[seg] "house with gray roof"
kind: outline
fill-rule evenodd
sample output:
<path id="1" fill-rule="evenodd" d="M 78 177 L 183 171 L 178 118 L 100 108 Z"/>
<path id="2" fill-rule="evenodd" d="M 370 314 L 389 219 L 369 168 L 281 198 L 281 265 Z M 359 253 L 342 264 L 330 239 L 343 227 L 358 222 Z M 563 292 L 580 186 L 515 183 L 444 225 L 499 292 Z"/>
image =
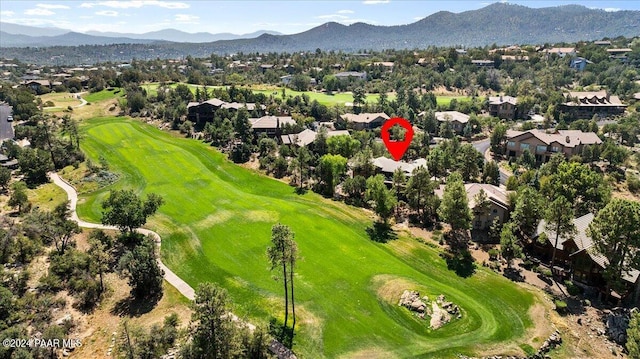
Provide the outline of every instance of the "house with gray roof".
<path id="1" fill-rule="evenodd" d="M 357 80 L 361 80 L 366 81 L 367 79 L 367 72 L 347 71 L 345 72 L 340 72 L 336 74 L 335 75 L 336 78 L 340 80 L 348 80 L 352 79 Z"/>
<path id="2" fill-rule="evenodd" d="M 259 118 L 250 118 L 249 121 L 251 124 L 252 131 L 256 134 L 264 133 L 270 137 L 276 137 L 281 135 L 282 131 L 287 125 L 292 126 L 296 125 L 296 121 L 290 116 L 271 116 L 267 115 Z"/>
<path id="3" fill-rule="evenodd" d="M 347 114 L 341 115 L 342 119 L 347 122 L 348 125 L 356 130 L 373 129 L 379 127 L 381 127 L 384 122 L 390 118 L 387 114 L 383 113 L 362 113 L 358 114 Z"/>
<path id="4" fill-rule="evenodd" d="M 442 124 L 442 123 L 447 122 L 451 124 L 453 130 L 458 134 L 462 134 L 462 133 L 470 118 L 470 116 L 460 112 L 456 111 L 443 111 L 439 112 L 435 112 L 435 116 L 437 121 Z"/>
<path id="5" fill-rule="evenodd" d="M 469 207 L 474 215 L 472 229 L 485 230 L 489 228 L 497 217 L 499 222 L 503 223 L 508 220 L 509 208 L 508 196 L 510 192 L 505 189 L 490 184 L 474 183 L 466 183 L 465 188 Z M 483 190 L 489 202 L 488 211 L 481 211 L 476 201 L 476 197 Z M 441 185 L 434 193 L 440 198 L 443 197 L 445 185 Z"/>
<path id="6" fill-rule="evenodd" d="M 556 265 L 565 269 L 564 273 L 568 272 L 573 280 L 589 285 L 603 288 L 607 285 L 602 275 L 604 270 L 609 264 L 609 260 L 603 255 L 597 252 L 593 242 L 588 233 L 588 227 L 594 218 L 594 214 L 589 213 L 572 220 L 577 232 L 571 237 L 560 237 L 556 244 L 556 233 L 545 228 L 546 224 L 544 220 L 540 222 L 533 236 L 533 246 L 534 252 L 544 260 L 550 261 L 554 246 L 556 250 Z M 640 270 L 634 269 L 630 271 L 622 273 L 622 279 L 631 285 L 636 283 L 640 274 Z M 537 241 L 544 233 L 544 242 L 541 244 Z"/>
<path id="7" fill-rule="evenodd" d="M 621 115 L 625 112 L 627 105 L 622 103 L 618 96 L 610 95 L 604 90 L 599 91 L 571 91 L 564 94 L 566 102 L 560 104 L 559 109 L 566 116 L 570 119 L 592 119 L 594 115 L 602 118 L 606 118 Z"/>
<path id="8" fill-rule="evenodd" d="M 502 119 L 514 119 L 518 116 L 517 107 L 517 98 L 511 96 L 502 95 L 498 96 L 493 96 L 489 97 L 489 103 L 488 101 L 490 115 Z"/>
<path id="9" fill-rule="evenodd" d="M 318 133 L 310 129 L 306 129 L 301 132 L 296 134 L 289 134 L 281 135 L 280 137 L 282 144 L 287 145 L 294 145 L 300 147 L 305 147 L 313 143 L 317 137 Z M 345 130 L 339 130 L 335 131 L 327 131 L 326 134 L 327 138 L 343 135 L 350 136 L 349 131 Z"/>

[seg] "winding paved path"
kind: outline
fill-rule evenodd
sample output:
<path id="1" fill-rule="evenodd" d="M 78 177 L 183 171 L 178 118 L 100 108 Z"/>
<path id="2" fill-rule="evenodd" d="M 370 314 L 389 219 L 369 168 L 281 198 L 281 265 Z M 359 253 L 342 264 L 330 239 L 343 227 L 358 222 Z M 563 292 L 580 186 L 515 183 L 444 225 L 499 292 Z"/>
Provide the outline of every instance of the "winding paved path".
<path id="1" fill-rule="evenodd" d="M 112 230 L 118 230 L 118 228 L 114 226 L 110 226 L 88 222 L 79 219 L 76 210 L 78 199 L 77 192 L 74 187 L 64 180 L 56 173 L 49 173 L 49 175 L 55 184 L 63 189 L 66 193 L 70 202 L 71 220 L 77 222 L 80 227 L 88 228 Z M 158 254 L 157 259 L 159 267 L 164 271 L 164 279 L 177 289 L 180 293 L 190 300 L 194 300 L 195 294 L 194 289 L 187 283 L 170 270 L 161 260 L 160 256 Z M 156 232 L 138 227 L 137 232 L 145 235 L 150 235 L 154 238 L 159 248 L 161 244 L 161 238 Z M 253 325 L 247 323 L 248 326 L 253 329 Z"/>
<path id="2" fill-rule="evenodd" d="M 94 223 L 89 222 L 79 219 L 76 210 L 78 199 L 77 191 L 73 186 L 63 179 L 56 172 L 50 172 L 49 176 L 55 184 L 64 190 L 67 194 L 70 204 L 71 220 L 77 222 L 80 227 L 97 229 L 114 230 L 119 230 L 117 227 Z M 195 292 L 192 287 L 173 272 L 162 262 L 159 253 L 157 259 L 157 263 L 164 273 L 164 279 L 173 286 L 183 295 L 190 300 L 194 300 L 195 296 Z M 296 359 L 296 355 L 277 340 L 273 339 L 269 346 L 269 350 L 279 358 L 284 359 Z M 138 227 L 137 232 L 146 235 L 152 235 L 160 250 L 161 238 L 156 232 Z M 243 324 L 252 331 L 256 330 L 256 326 L 248 322 L 242 322 L 234 313 L 229 313 L 233 320 Z"/>

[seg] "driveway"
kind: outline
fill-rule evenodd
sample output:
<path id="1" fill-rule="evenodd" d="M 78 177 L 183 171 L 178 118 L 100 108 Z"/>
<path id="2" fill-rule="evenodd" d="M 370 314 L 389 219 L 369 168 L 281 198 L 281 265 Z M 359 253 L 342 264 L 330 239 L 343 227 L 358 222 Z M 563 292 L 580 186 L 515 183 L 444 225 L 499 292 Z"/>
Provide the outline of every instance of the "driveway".
<path id="1" fill-rule="evenodd" d="M 472 142 L 473 147 L 484 156 L 484 162 L 487 162 L 487 159 L 490 158 L 488 152 L 490 148 L 490 139 L 488 138 L 480 141 Z M 500 184 L 505 186 L 509 175 L 503 168 L 499 168 L 500 174 Z"/>

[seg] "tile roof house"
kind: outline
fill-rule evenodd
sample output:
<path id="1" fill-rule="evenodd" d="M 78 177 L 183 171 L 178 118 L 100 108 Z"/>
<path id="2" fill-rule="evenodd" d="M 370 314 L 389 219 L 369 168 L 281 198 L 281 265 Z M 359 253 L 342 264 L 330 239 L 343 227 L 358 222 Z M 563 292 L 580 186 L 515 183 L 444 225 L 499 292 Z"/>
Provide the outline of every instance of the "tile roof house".
<path id="1" fill-rule="evenodd" d="M 583 132 L 579 130 L 561 130 L 551 133 L 535 129 L 537 130 L 519 131 L 508 130 L 506 136 L 507 137 L 506 152 L 509 157 L 519 157 L 526 149 L 535 156 L 537 162 L 547 162 L 554 153 L 563 153 L 567 158 L 581 153 L 585 145 L 598 145 L 603 142 L 594 132 Z"/>
<path id="2" fill-rule="evenodd" d="M 392 182 L 393 174 L 397 169 L 401 169 L 407 177 L 411 177 L 413 170 L 421 166 L 427 169 L 427 164 L 426 159 L 419 158 L 411 162 L 396 161 L 392 159 L 385 157 L 379 157 L 372 160 L 373 165 L 377 168 L 377 171 L 385 176 L 385 183 L 389 184 Z"/>
<path id="3" fill-rule="evenodd" d="M 310 129 L 306 129 L 301 132 L 297 134 L 287 134 L 280 137 L 282 144 L 289 145 L 295 145 L 299 147 L 305 147 L 309 145 L 314 142 L 316 138 L 318 133 Z M 346 130 L 338 130 L 336 131 L 327 131 L 326 136 L 328 138 L 336 136 L 343 135 L 350 136 L 350 133 Z"/>
<path id="4" fill-rule="evenodd" d="M 498 117 L 502 119 L 515 119 L 517 116 L 517 99 L 518 98 L 504 95 L 494 96 L 489 97 L 489 112 L 491 116 Z"/>
<path id="5" fill-rule="evenodd" d="M 605 282 L 602 276 L 602 272 L 609 264 L 609 260 L 604 256 L 596 251 L 592 240 L 588 234 L 588 227 L 594 218 L 594 214 L 589 213 L 573 220 L 576 232 L 573 238 L 559 238 L 557 243 L 555 243 L 556 233 L 545 229 L 545 220 L 540 222 L 533 236 L 534 240 L 538 238 L 544 233 L 547 239 L 542 245 L 536 244 L 535 251 L 546 259 L 550 259 L 554 246 L 556 249 L 556 263 L 560 266 L 571 269 L 573 279 L 589 285 L 600 286 L 604 286 Z M 622 274 L 622 279 L 629 283 L 634 284 L 638 279 L 640 272 L 635 269 Z"/>
<path id="6" fill-rule="evenodd" d="M 356 130 L 371 129 L 376 128 L 382 126 L 383 123 L 390 118 L 387 114 L 383 113 L 361 113 L 359 114 L 347 114 L 341 115 L 341 118 L 349 124 Z"/>
<path id="7" fill-rule="evenodd" d="M 557 55 L 562 58 L 568 55 L 570 56 L 574 56 L 578 53 L 575 47 L 555 47 L 553 48 L 544 50 L 544 52 L 548 55 L 554 54 Z"/>
<path id="8" fill-rule="evenodd" d="M 472 60 L 471 62 L 478 67 L 495 67 L 495 63 L 494 60 Z"/>
<path id="9" fill-rule="evenodd" d="M 270 137 L 275 137 L 281 135 L 282 129 L 287 125 L 296 125 L 296 122 L 289 116 L 271 116 L 267 115 L 259 118 L 250 118 L 249 121 L 251 124 L 252 131 L 257 134 L 264 133 Z"/>
<path id="10" fill-rule="evenodd" d="M 504 223 L 508 218 L 509 205 L 508 204 L 508 196 L 509 192 L 499 187 L 490 184 L 472 183 L 467 183 L 465 186 L 469 207 L 472 211 L 474 216 L 472 229 L 487 229 L 491 226 L 494 219 L 498 218 L 500 223 Z M 485 192 L 490 204 L 488 213 L 482 213 L 476 209 L 477 204 L 475 198 L 481 190 Z M 443 196 L 445 185 L 441 185 L 438 189 L 435 190 L 435 194 L 440 198 Z"/>
<path id="11" fill-rule="evenodd" d="M 461 134 L 463 131 L 470 118 L 470 116 L 460 112 L 456 111 L 442 111 L 440 112 L 435 112 L 435 116 L 437 121 L 441 123 L 446 122 L 451 123 L 453 130 L 459 134 Z"/>
<path id="12" fill-rule="evenodd" d="M 362 80 L 366 81 L 367 77 L 367 73 L 365 72 L 348 71 L 346 72 L 342 72 L 335 74 L 336 75 L 334 76 L 340 80 L 347 80 L 349 79 Z"/>
<path id="13" fill-rule="evenodd" d="M 627 105 L 622 103 L 618 96 L 610 95 L 604 90 L 599 91 L 583 92 L 571 91 L 564 94 L 566 102 L 560 105 L 559 110 L 571 119 L 590 119 L 595 115 L 603 118 L 620 115 L 624 113 Z"/>

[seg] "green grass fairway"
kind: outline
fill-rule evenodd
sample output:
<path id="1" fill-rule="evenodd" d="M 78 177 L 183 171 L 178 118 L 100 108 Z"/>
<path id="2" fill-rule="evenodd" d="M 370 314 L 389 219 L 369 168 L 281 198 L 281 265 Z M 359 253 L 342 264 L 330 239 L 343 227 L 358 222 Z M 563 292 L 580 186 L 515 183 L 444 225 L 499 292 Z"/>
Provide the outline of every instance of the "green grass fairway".
<path id="1" fill-rule="evenodd" d="M 159 192 L 167 202 L 148 225 L 163 236 L 162 257 L 166 264 L 193 286 L 205 281 L 217 282 L 228 289 L 236 306 L 236 313 L 256 323 L 265 322 L 272 316 L 281 317 L 283 304 L 281 283 L 273 280 L 266 257 L 272 225 L 279 222 L 290 226 L 296 234 L 300 256 L 296 280 L 296 305 L 299 329 L 294 348 L 304 358 L 352 356 L 388 358 L 427 357 L 452 357 L 457 353 L 471 354 L 488 347 L 513 348 L 536 339 L 525 336 L 533 323 L 528 313 L 535 301 L 535 295 L 482 267 L 470 278 L 460 278 L 447 269 L 437 250 L 404 236 L 387 244 L 373 243 L 364 230 L 371 223 L 364 211 L 325 199 L 315 194 L 295 195 L 293 187 L 231 163 L 211 147 L 193 140 L 179 138 L 150 126 L 126 118 L 102 118 L 83 122 L 83 150 L 95 161 L 103 154 L 113 171 L 122 173 L 121 180 L 114 185 L 82 197 L 78 212 L 83 219 L 99 221 L 102 203 L 111 188 L 131 188 L 142 193 Z M 428 330 L 428 324 L 417 320 L 396 304 L 403 289 L 417 288 L 431 297 L 442 294 L 462 308 L 463 318 L 435 331 Z"/>
<path id="2" fill-rule="evenodd" d="M 338 105 L 342 105 L 353 102 L 353 96 L 350 92 L 344 93 L 335 93 L 331 95 L 325 93 L 310 91 L 296 91 L 286 87 L 285 94 L 286 97 L 302 96 L 304 94 L 308 95 L 311 101 L 316 100 L 320 103 L 329 106 Z M 283 98 L 282 93 L 282 87 L 275 87 L 267 88 L 264 86 L 255 86 L 250 87 L 254 93 L 262 93 L 268 96 L 272 95 L 278 98 Z M 448 105 L 453 98 L 460 102 L 464 102 L 471 101 L 471 97 L 465 96 L 437 96 L 437 105 Z M 148 95 L 153 96 L 157 95 L 158 83 L 148 83 L 141 86 L 147 91 Z M 366 94 L 366 102 L 374 103 L 378 102 L 379 94 Z M 190 84 L 186 84 L 194 94 L 197 87 L 203 87 Z M 394 92 L 388 96 L 388 100 L 394 100 L 396 96 Z M 217 87 L 226 87 L 224 86 L 206 86 L 210 89 Z M 170 84 L 168 87 L 175 88 L 178 84 Z"/>
<path id="3" fill-rule="evenodd" d="M 112 98 L 123 97 L 125 93 L 124 89 L 118 88 L 110 88 L 112 89 L 107 89 L 97 92 L 85 94 L 83 97 L 87 102 L 92 103 L 112 99 Z"/>

